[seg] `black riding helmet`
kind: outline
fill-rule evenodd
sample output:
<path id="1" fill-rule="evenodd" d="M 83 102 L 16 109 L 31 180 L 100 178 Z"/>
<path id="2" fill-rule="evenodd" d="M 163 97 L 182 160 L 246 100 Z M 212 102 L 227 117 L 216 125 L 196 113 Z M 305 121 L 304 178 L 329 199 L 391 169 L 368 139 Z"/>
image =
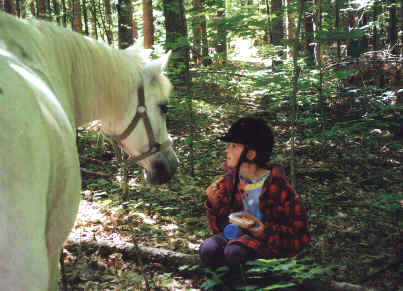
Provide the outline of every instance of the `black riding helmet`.
<path id="1" fill-rule="evenodd" d="M 260 166 L 264 166 L 270 159 L 274 142 L 273 133 L 270 127 L 266 123 L 263 119 L 256 118 L 250 117 L 242 117 L 232 125 L 228 131 L 227 134 L 219 139 L 225 142 L 230 142 L 242 144 L 246 146 L 244 157 L 248 149 L 249 150 L 252 149 L 256 151 L 256 158 L 253 162 L 257 163 Z"/>

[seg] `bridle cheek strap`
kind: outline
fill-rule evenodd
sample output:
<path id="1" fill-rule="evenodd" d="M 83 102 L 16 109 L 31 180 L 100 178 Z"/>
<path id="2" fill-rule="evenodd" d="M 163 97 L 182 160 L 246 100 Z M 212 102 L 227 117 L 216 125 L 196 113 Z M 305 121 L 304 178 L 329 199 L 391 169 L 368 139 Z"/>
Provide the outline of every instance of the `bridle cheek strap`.
<path id="1" fill-rule="evenodd" d="M 138 87 L 138 101 L 137 111 L 134 117 L 129 125 L 124 132 L 119 135 L 109 135 L 105 134 L 107 138 L 111 139 L 113 144 L 118 147 L 122 148 L 122 140 L 126 139 L 132 132 L 142 118 L 145 128 L 147 134 L 150 147 L 148 151 L 137 156 L 131 156 L 123 162 L 128 166 L 135 164 L 140 161 L 145 159 L 154 154 L 162 151 L 166 149 L 173 143 L 169 140 L 161 144 L 161 143 L 156 142 L 153 132 L 150 120 L 147 113 L 147 108 L 145 104 L 144 87 Z"/>

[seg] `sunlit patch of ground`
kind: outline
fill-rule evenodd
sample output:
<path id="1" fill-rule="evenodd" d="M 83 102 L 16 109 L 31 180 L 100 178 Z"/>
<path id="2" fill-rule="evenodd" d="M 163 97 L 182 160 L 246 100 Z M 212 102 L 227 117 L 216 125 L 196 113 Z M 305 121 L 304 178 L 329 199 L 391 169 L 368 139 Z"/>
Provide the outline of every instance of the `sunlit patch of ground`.
<path id="1" fill-rule="evenodd" d="M 124 261 L 120 253 L 111 254 L 107 257 L 100 256 L 97 251 L 93 252 L 67 247 L 64 251 L 64 266 L 65 290 L 146 290 L 145 281 L 137 263 L 132 261 Z M 139 225 L 156 225 L 156 218 L 143 213 L 134 211 L 129 214 L 119 206 L 111 206 L 101 202 L 94 202 L 81 199 L 78 216 L 73 229 L 69 236 L 69 240 L 77 241 L 90 239 L 98 241 L 107 240 L 117 245 L 127 242 L 131 242 L 132 238 L 129 232 Z M 193 286 L 197 280 L 186 279 L 171 273 L 160 264 L 156 262 L 145 266 L 147 279 L 152 289 L 167 290 L 200 290 Z M 179 226 L 172 224 L 161 225 L 161 230 L 168 234 L 174 234 Z M 156 246 L 155 240 L 141 240 L 141 244 L 145 245 Z M 191 248 L 198 249 L 199 245 L 193 244 Z"/>

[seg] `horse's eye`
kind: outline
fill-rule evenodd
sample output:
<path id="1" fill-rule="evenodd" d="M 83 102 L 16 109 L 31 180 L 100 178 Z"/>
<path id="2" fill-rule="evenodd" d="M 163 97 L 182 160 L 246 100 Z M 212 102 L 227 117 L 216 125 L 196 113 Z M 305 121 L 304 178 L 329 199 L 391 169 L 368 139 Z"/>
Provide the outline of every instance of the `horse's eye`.
<path id="1" fill-rule="evenodd" d="M 162 114 L 167 114 L 169 109 L 168 104 L 162 104 L 161 103 L 160 108 Z"/>

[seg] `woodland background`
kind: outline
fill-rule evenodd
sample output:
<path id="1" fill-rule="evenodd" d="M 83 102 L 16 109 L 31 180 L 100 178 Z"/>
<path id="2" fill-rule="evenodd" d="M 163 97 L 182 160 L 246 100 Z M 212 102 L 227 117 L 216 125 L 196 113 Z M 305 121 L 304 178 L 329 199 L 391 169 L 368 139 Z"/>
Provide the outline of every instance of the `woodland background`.
<path id="1" fill-rule="evenodd" d="M 145 184 L 139 168 L 122 169 L 112 147 L 103 139 L 97 122 L 79 129 L 77 143 L 79 147 L 83 181 L 82 200 L 76 224 L 64 249 L 62 289 L 69 290 L 196 290 L 219 283 L 220 271 L 207 277 L 209 271 L 180 259 L 175 262 L 152 258 L 147 252 L 140 254 L 140 249 L 147 246 L 197 257 L 198 246 L 209 234 L 204 211 L 204 190 L 223 170 L 224 146 L 215 140 L 242 114 L 251 114 L 266 118 L 276 132 L 276 143 L 273 160 L 284 164 L 291 181 L 305 201 L 309 214 L 313 244 L 295 260 L 262 262 L 247 274 L 246 290 L 259 290 L 263 288 L 281 288 L 280 280 L 295 284 L 312 277 L 334 284 L 320 290 L 403 290 L 403 181 L 402 177 L 403 103 L 402 69 L 403 55 L 403 0 L 192 0 L 141 0 L 0 0 L 0 9 L 22 18 L 38 18 L 56 23 L 123 49 L 135 42 L 153 50 L 153 55 L 157 56 L 170 49 L 173 53 L 167 73 L 176 87 L 170 101 L 168 124 L 181 165 L 175 178 L 168 185 L 152 186 Z"/>

